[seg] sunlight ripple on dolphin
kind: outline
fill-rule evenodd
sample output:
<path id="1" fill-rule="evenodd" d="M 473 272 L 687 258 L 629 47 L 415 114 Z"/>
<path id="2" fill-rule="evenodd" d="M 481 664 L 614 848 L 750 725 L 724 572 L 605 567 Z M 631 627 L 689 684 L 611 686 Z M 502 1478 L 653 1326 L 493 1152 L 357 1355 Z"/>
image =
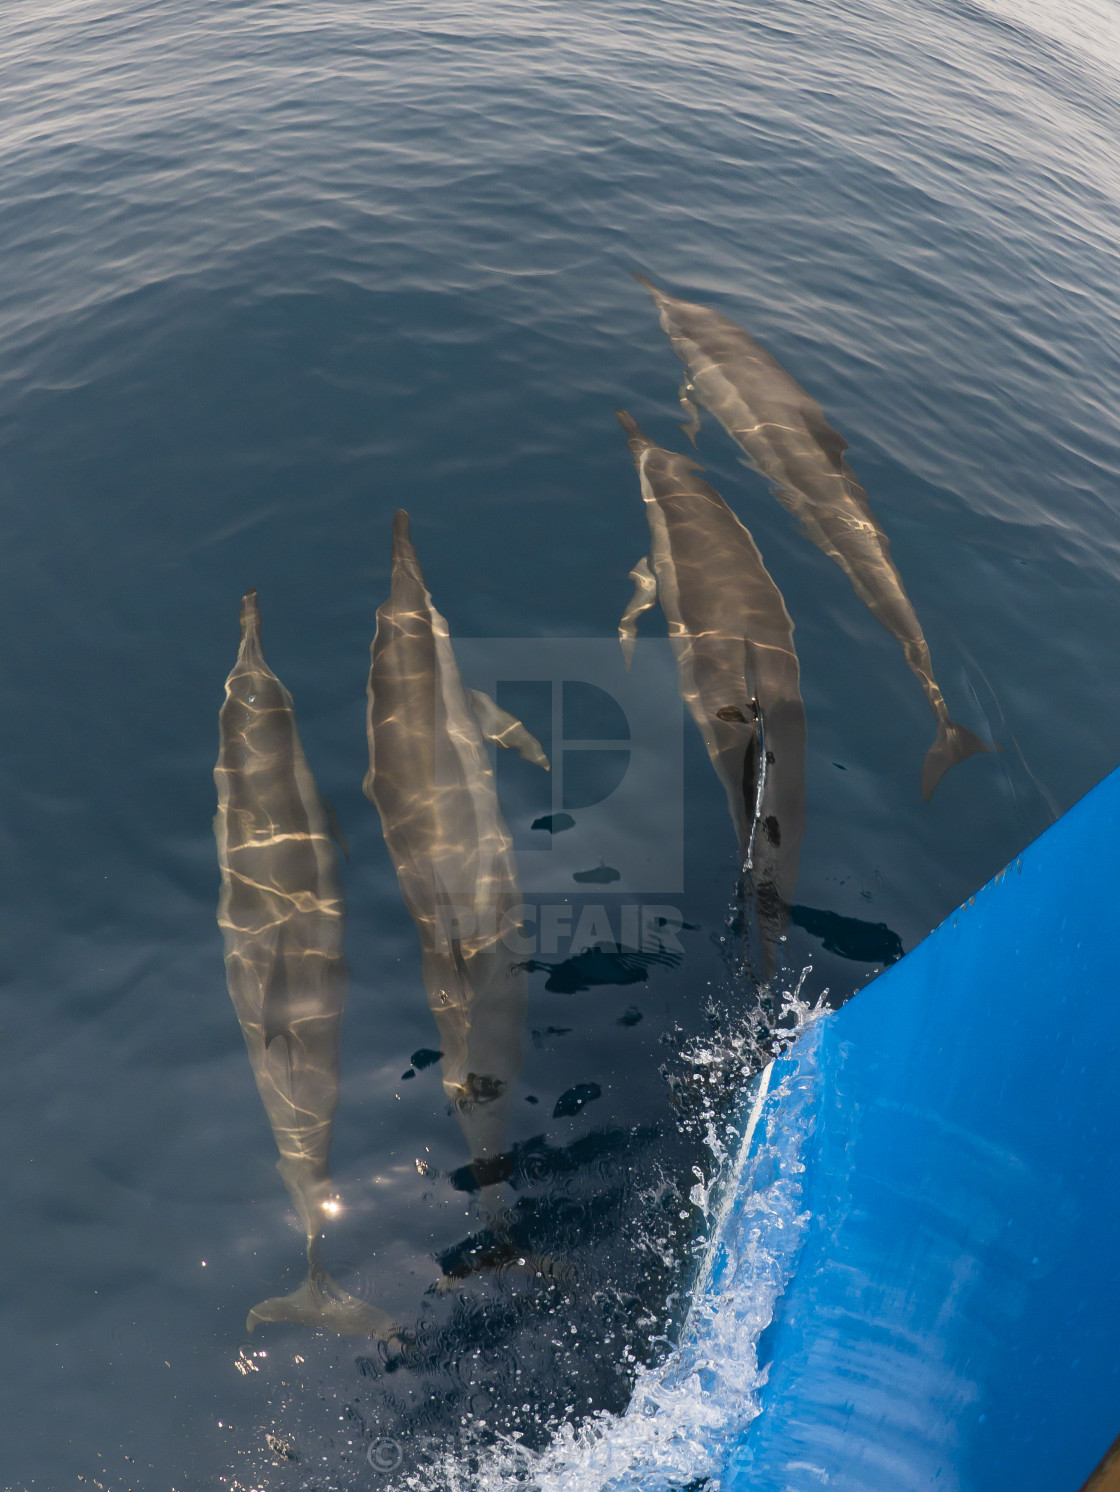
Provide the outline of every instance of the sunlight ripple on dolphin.
<path id="1" fill-rule="evenodd" d="M 927 642 L 890 552 L 889 541 L 844 456 L 848 443 L 826 422 L 821 408 L 778 362 L 727 316 L 702 305 L 674 298 L 638 275 L 634 276 L 649 292 L 673 348 L 689 371 L 681 393 L 682 408 L 692 417 L 684 428 L 693 440 L 700 427 L 697 402 L 708 408 L 771 484 L 780 503 L 799 519 L 806 536 L 844 571 L 857 595 L 901 645 L 907 664 L 919 681 L 937 721 L 936 739 L 925 755 L 920 788 L 927 802 L 945 770 L 973 754 L 990 749 L 977 735 L 952 720 L 934 675 Z"/>
<path id="2" fill-rule="evenodd" d="M 511 837 L 499 805 L 486 741 L 515 750 L 524 758 L 548 771 L 548 757 L 524 725 L 483 693 L 463 686 L 445 619 L 434 606 L 410 537 L 408 515 L 400 510 L 394 520 L 391 594 L 379 609 L 371 652 L 367 720 L 369 763 L 363 790 L 377 808 L 403 897 L 419 933 L 425 991 L 439 1030 L 443 1084 L 469 1148 L 482 1220 L 502 1238 L 504 1216 L 505 1129 L 514 1085 L 523 1065 L 522 1044 L 527 1005 L 526 976 L 502 939 L 517 922 L 522 899 Z M 510 1249 L 502 1261 L 534 1272 L 545 1264 Z"/>
<path id="3" fill-rule="evenodd" d="M 636 591 L 618 626 L 628 664 L 635 645 L 637 617 L 658 602 L 665 615 L 677 664 L 681 696 L 695 719 L 725 792 L 738 839 L 741 868 L 750 876 L 762 938 L 764 977 L 774 972 L 777 942 L 786 923 L 796 884 L 805 819 L 806 728 L 792 620 L 751 536 L 714 489 L 701 479 L 694 460 L 655 445 L 626 411 L 615 413 L 626 431 L 639 475 L 651 540 L 649 554 L 631 572 Z"/>
<path id="4" fill-rule="evenodd" d="M 339 1030 L 347 993 L 347 972 L 343 955 L 344 903 L 329 826 L 331 813 L 320 796 L 302 750 L 291 697 L 263 660 L 258 594 L 251 590 L 242 600 L 240 649 L 220 714 L 220 754 L 214 773 L 219 803 L 214 825 L 222 883 L 217 919 L 224 935 L 227 982 L 280 1157 L 278 1166 L 307 1237 L 308 1278 L 293 1294 L 260 1302 L 248 1315 L 248 1330 L 263 1320 L 297 1322 L 346 1334 L 391 1338 L 397 1329 L 386 1313 L 341 1289 L 321 1265 L 319 1239 L 325 1221 L 341 1209 L 327 1166 L 339 1091 Z"/>

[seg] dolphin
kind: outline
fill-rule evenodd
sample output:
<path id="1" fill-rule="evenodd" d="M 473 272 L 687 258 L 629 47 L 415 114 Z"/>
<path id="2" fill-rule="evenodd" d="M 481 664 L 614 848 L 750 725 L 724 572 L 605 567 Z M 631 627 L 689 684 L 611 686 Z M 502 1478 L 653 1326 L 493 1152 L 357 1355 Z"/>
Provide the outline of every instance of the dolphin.
<path id="1" fill-rule="evenodd" d="M 520 721 L 462 682 L 445 619 L 433 604 L 410 537 L 408 514 L 398 510 L 393 524 L 391 593 L 378 610 L 367 693 L 368 770 L 362 789 L 378 811 L 402 895 L 419 934 L 426 993 L 439 1031 L 443 1086 L 468 1144 L 483 1219 L 501 1229 L 506 1122 L 523 1059 L 522 1041 L 527 1009 L 526 975 L 502 940 L 515 924 L 522 900 L 511 836 L 499 807 L 486 741 L 510 748 L 547 771 L 550 764 L 541 746 Z"/>
<path id="2" fill-rule="evenodd" d="M 788 918 L 796 884 L 805 819 L 806 724 L 790 615 L 749 533 L 713 488 L 699 477 L 696 461 L 657 446 L 626 411 L 618 410 L 639 475 L 651 539 L 650 553 L 630 572 L 636 588 L 618 628 L 628 667 L 635 647 L 637 617 L 659 601 L 677 661 L 680 692 L 700 730 L 711 761 L 724 786 L 739 845 L 740 861 L 753 886 L 763 946 L 764 977 L 775 971 L 777 943 Z"/>
<path id="3" fill-rule="evenodd" d="M 345 907 L 329 827 L 330 812 L 318 792 L 300 742 L 291 696 L 263 660 L 258 593 L 251 589 L 241 601 L 241 645 L 220 713 L 220 752 L 214 774 L 219 802 L 214 827 L 222 881 L 217 920 L 224 936 L 227 983 L 279 1153 L 278 1167 L 307 1238 L 308 1278 L 295 1293 L 261 1302 L 248 1313 L 248 1330 L 261 1321 L 299 1322 L 347 1334 L 392 1338 L 398 1331 L 386 1313 L 339 1288 L 320 1263 L 319 1238 L 325 1222 L 341 1209 L 327 1165 L 339 1093 L 339 1030 L 349 983 L 343 953 Z"/>
<path id="4" fill-rule="evenodd" d="M 937 722 L 936 739 L 925 755 L 920 792 L 927 801 L 946 770 L 974 753 L 991 749 L 976 734 L 952 720 L 933 672 L 928 645 L 890 552 L 889 541 L 844 456 L 848 444 L 827 422 L 820 407 L 779 363 L 734 322 L 715 310 L 667 295 L 642 276 L 634 276 L 650 293 L 672 347 L 689 371 L 680 395 L 683 409 L 693 417 L 684 428 L 693 440 L 700 426 L 695 400 L 707 407 L 771 484 L 780 503 L 799 519 L 806 535 L 845 572 L 856 594 L 900 644 L 909 667 L 918 679 Z"/>

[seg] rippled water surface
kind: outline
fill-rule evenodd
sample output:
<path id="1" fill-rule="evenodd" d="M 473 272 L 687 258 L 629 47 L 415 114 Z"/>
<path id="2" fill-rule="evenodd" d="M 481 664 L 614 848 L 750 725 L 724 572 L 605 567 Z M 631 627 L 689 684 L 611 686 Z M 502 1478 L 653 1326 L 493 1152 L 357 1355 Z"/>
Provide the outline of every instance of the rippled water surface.
<path id="1" fill-rule="evenodd" d="M 660 612 L 644 619 L 635 672 L 623 674 L 615 630 L 649 534 L 616 406 L 677 451 L 681 370 L 632 271 L 743 324 L 825 408 L 891 542 L 953 716 L 1002 749 L 955 766 L 927 806 L 917 788 L 933 720 L 898 648 L 709 417 L 697 440 L 706 475 L 750 529 L 794 619 L 808 729 L 807 824 L 784 986 L 841 1000 L 937 922 L 1115 764 L 1120 736 L 1120 351 L 1119 22 L 1106 0 L 631 3 L 223 0 L 14 0 L 0 14 L 0 633 L 3 913 L 4 1430 L 0 1485 L 13 1489 L 370 1488 L 503 1479 L 493 1447 L 518 1435 L 530 1459 L 592 1412 L 624 1413 L 636 1375 L 656 1370 L 684 1313 L 710 1145 L 735 1110 L 726 1061 L 753 1000 L 731 926 L 736 849 L 723 792 L 676 695 Z M 363 781 L 368 643 L 388 589 L 392 515 L 401 506 L 466 676 L 534 729 L 554 759 L 553 791 L 505 761 L 496 780 L 541 933 L 531 955 L 523 1067 L 511 1090 L 506 1188 L 516 1247 L 556 1264 L 552 1278 L 469 1266 L 484 1224 L 470 1154 L 427 1052 L 438 1048 L 413 927 Z M 335 1278 L 403 1323 L 410 1348 L 271 1324 L 245 1334 L 248 1307 L 300 1283 L 303 1251 L 224 980 L 213 819 L 218 707 L 237 651 L 240 596 L 259 588 L 267 660 L 293 695 L 309 764 L 345 831 L 350 991 L 331 1167 L 345 1208 L 323 1242 Z M 577 955 L 647 906 L 678 916 L 681 956 L 579 963 Z M 638 795 L 612 794 L 612 750 L 660 765 Z M 595 793 L 615 805 L 606 849 L 573 837 Z M 577 827 L 550 836 L 531 822 L 570 808 Z M 621 880 L 570 878 L 608 866 L 639 846 Z"/>

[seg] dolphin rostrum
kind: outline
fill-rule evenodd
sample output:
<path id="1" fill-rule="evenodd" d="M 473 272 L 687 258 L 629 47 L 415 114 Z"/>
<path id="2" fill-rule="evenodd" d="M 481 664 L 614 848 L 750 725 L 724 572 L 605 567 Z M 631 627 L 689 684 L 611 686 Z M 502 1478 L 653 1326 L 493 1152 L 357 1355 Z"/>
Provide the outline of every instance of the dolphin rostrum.
<path id="1" fill-rule="evenodd" d="M 638 615 L 660 602 L 678 665 L 680 691 L 701 732 L 708 754 L 725 788 L 744 870 L 748 872 L 757 904 L 766 978 L 775 970 L 776 946 L 793 900 L 805 821 L 806 726 L 792 620 L 751 536 L 716 491 L 699 477 L 694 460 L 655 445 L 625 410 L 616 413 L 626 431 L 639 475 L 651 539 L 650 554 L 631 571 L 636 591 L 618 627 L 628 665 L 634 649 Z"/>
<path id="2" fill-rule="evenodd" d="M 445 619 L 433 605 L 410 537 L 408 515 L 400 510 L 394 520 L 390 598 L 378 609 L 367 694 L 369 768 L 362 788 L 378 811 L 404 901 L 419 933 L 425 989 L 441 1037 L 443 1085 L 468 1144 L 483 1218 L 500 1226 L 505 1128 L 515 1082 L 522 1065 L 522 1038 L 527 1008 L 526 976 L 502 940 L 515 926 L 522 899 L 510 833 L 501 814 L 486 742 L 492 740 L 548 770 L 546 753 L 520 721 L 462 682 Z"/>
<path id="3" fill-rule="evenodd" d="M 740 327 L 718 311 L 665 294 L 640 275 L 634 277 L 648 289 L 673 348 L 689 371 L 681 393 L 681 405 L 693 418 L 684 428 L 691 438 L 699 428 L 696 400 L 712 413 L 772 485 L 777 499 L 799 519 L 806 535 L 845 572 L 856 594 L 900 644 L 909 667 L 918 679 L 937 722 L 937 735 L 922 764 L 921 791 L 927 801 L 946 770 L 974 753 L 990 749 L 976 734 L 952 720 L 935 677 L 925 637 L 891 555 L 889 541 L 844 456 L 848 444 L 827 422 L 820 407 L 783 367 Z"/>
<path id="4" fill-rule="evenodd" d="M 295 1321 L 348 1334 L 392 1338 L 397 1330 L 386 1313 L 341 1289 L 326 1272 L 319 1259 L 319 1238 L 325 1222 L 341 1209 L 327 1165 L 339 1092 L 339 1030 L 347 993 L 347 972 L 343 955 L 344 901 L 329 831 L 329 811 L 319 794 L 301 747 L 291 696 L 265 663 L 261 647 L 260 611 L 255 589 L 242 600 L 240 652 L 226 683 L 226 697 L 220 713 L 220 754 L 214 773 L 219 803 L 214 825 L 222 883 L 217 919 L 224 935 L 227 982 L 279 1154 L 278 1166 L 307 1238 L 308 1278 L 295 1293 L 261 1302 L 248 1314 L 249 1331 L 260 1321 Z"/>

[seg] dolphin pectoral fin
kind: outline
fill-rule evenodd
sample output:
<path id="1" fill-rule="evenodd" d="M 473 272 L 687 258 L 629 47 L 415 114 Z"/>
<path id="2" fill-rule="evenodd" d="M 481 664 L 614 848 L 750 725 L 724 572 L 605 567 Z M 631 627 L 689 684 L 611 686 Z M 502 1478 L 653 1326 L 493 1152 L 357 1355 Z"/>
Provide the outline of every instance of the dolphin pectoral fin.
<path id="1" fill-rule="evenodd" d="M 350 859 L 350 847 L 346 836 L 342 828 L 336 811 L 332 802 L 320 793 L 320 798 L 327 820 L 329 830 L 332 837 L 342 852 L 348 863 Z"/>
<path id="2" fill-rule="evenodd" d="M 947 770 L 975 753 L 989 753 L 992 748 L 969 729 L 950 720 L 944 720 L 939 723 L 936 740 L 926 753 L 921 776 L 921 791 L 924 801 L 929 802 L 937 785 Z"/>
<path id="3" fill-rule="evenodd" d="M 627 669 L 631 666 L 637 634 L 637 619 L 656 604 L 657 596 L 657 583 L 647 558 L 643 557 L 630 572 L 630 577 L 634 584 L 634 593 L 624 612 L 619 624 L 620 641 Z"/>
<path id="4" fill-rule="evenodd" d="M 694 391 L 690 384 L 682 384 L 678 391 L 678 397 L 681 409 L 688 418 L 686 423 L 682 423 L 679 427 L 695 447 L 696 443 L 696 437 L 701 429 L 701 420 L 699 407 L 692 396 Z"/>
<path id="5" fill-rule="evenodd" d="M 484 738 L 506 749 L 513 749 L 524 759 L 549 771 L 550 766 L 549 760 L 540 743 L 516 717 L 497 706 L 491 697 L 482 691 L 470 689 L 468 695 L 472 710 Z"/>
<path id="6" fill-rule="evenodd" d="M 307 1278 L 297 1290 L 287 1295 L 269 1298 L 255 1305 L 248 1314 L 245 1327 L 251 1333 L 260 1322 L 286 1322 L 334 1332 L 342 1336 L 362 1336 L 387 1341 L 400 1336 L 400 1328 L 386 1312 L 341 1288 L 324 1269 L 310 1271 Z"/>

